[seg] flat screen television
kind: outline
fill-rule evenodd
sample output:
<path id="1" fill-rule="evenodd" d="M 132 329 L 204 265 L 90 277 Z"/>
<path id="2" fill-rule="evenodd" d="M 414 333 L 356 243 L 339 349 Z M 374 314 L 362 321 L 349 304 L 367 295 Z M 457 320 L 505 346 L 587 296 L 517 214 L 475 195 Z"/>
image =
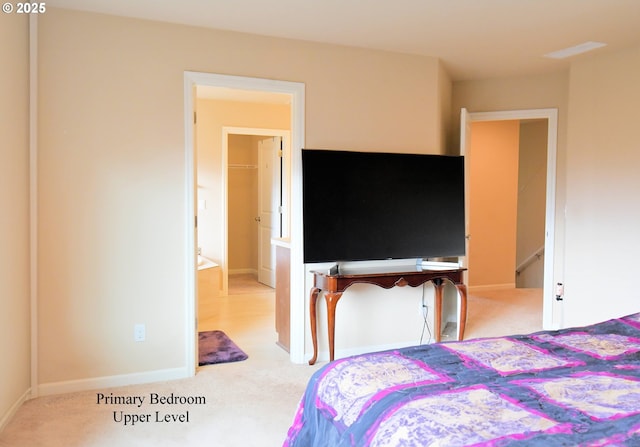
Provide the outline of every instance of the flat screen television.
<path id="1" fill-rule="evenodd" d="M 302 149 L 303 205 L 303 250 L 305 263 L 400 259 L 426 259 L 462 256 L 465 251 L 464 160 L 462 156 L 368 152 L 315 149 Z"/>

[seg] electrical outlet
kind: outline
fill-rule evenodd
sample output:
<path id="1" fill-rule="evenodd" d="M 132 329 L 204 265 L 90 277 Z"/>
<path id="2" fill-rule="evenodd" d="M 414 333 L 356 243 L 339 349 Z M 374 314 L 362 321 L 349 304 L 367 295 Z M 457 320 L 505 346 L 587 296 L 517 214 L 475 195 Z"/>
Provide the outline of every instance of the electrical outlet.
<path id="1" fill-rule="evenodd" d="M 144 324 L 135 324 L 134 329 L 134 340 L 137 342 L 145 341 L 146 335 L 146 329 Z"/>

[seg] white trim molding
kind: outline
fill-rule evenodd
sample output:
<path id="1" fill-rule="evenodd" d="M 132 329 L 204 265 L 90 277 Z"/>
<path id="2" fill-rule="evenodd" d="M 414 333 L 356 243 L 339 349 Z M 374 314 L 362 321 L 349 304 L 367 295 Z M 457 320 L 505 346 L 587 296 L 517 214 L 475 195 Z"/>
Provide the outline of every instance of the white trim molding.
<path id="1" fill-rule="evenodd" d="M 43 396 L 61 394 L 84 391 L 105 389 L 115 387 L 142 384 L 181 379 L 187 377 L 188 368 L 175 368 L 171 369 L 167 369 L 136 373 L 101 377 L 48 383 L 39 385 L 38 395 Z"/>
<path id="2" fill-rule="evenodd" d="M 0 433 L 4 429 L 13 418 L 23 403 L 32 397 L 31 393 L 31 389 L 28 389 L 18 398 L 5 414 L 1 416 L 0 423 Z"/>

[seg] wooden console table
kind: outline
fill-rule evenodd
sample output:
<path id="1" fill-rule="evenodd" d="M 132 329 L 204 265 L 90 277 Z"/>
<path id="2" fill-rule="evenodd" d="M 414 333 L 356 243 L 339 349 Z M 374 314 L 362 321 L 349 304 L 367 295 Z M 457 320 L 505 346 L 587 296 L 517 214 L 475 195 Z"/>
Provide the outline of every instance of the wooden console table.
<path id="1" fill-rule="evenodd" d="M 435 339 L 438 343 L 441 339 L 442 297 L 444 284 L 444 280 L 448 280 L 456 286 L 461 298 L 458 314 L 458 341 L 463 339 L 466 321 L 467 305 L 466 287 L 463 282 L 462 275 L 466 268 L 458 268 L 447 270 L 428 270 L 417 267 L 413 270 L 406 266 L 402 266 L 395 270 L 391 269 L 383 271 L 379 269 L 368 269 L 348 270 L 335 274 L 317 271 L 311 271 L 314 275 L 314 284 L 310 293 L 310 313 L 311 331 L 314 350 L 313 358 L 309 362 L 310 366 L 316 362 L 318 354 L 317 335 L 317 318 L 316 307 L 318 295 L 323 291 L 327 305 L 327 315 L 330 361 L 334 360 L 335 315 L 337 303 L 346 289 L 354 283 L 366 283 L 389 289 L 396 286 L 406 286 L 417 287 L 430 280 L 434 285 L 435 291 L 434 305 L 435 309 Z"/>

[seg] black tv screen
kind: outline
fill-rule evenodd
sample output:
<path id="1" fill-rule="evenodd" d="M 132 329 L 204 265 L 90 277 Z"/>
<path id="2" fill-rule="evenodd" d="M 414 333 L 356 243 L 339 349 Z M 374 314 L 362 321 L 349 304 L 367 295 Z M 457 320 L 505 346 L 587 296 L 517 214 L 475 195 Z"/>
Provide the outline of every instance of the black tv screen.
<path id="1" fill-rule="evenodd" d="M 458 156 L 302 149 L 303 200 L 303 247 L 305 263 L 398 259 L 421 259 L 462 256 L 465 252 L 464 159 Z"/>

